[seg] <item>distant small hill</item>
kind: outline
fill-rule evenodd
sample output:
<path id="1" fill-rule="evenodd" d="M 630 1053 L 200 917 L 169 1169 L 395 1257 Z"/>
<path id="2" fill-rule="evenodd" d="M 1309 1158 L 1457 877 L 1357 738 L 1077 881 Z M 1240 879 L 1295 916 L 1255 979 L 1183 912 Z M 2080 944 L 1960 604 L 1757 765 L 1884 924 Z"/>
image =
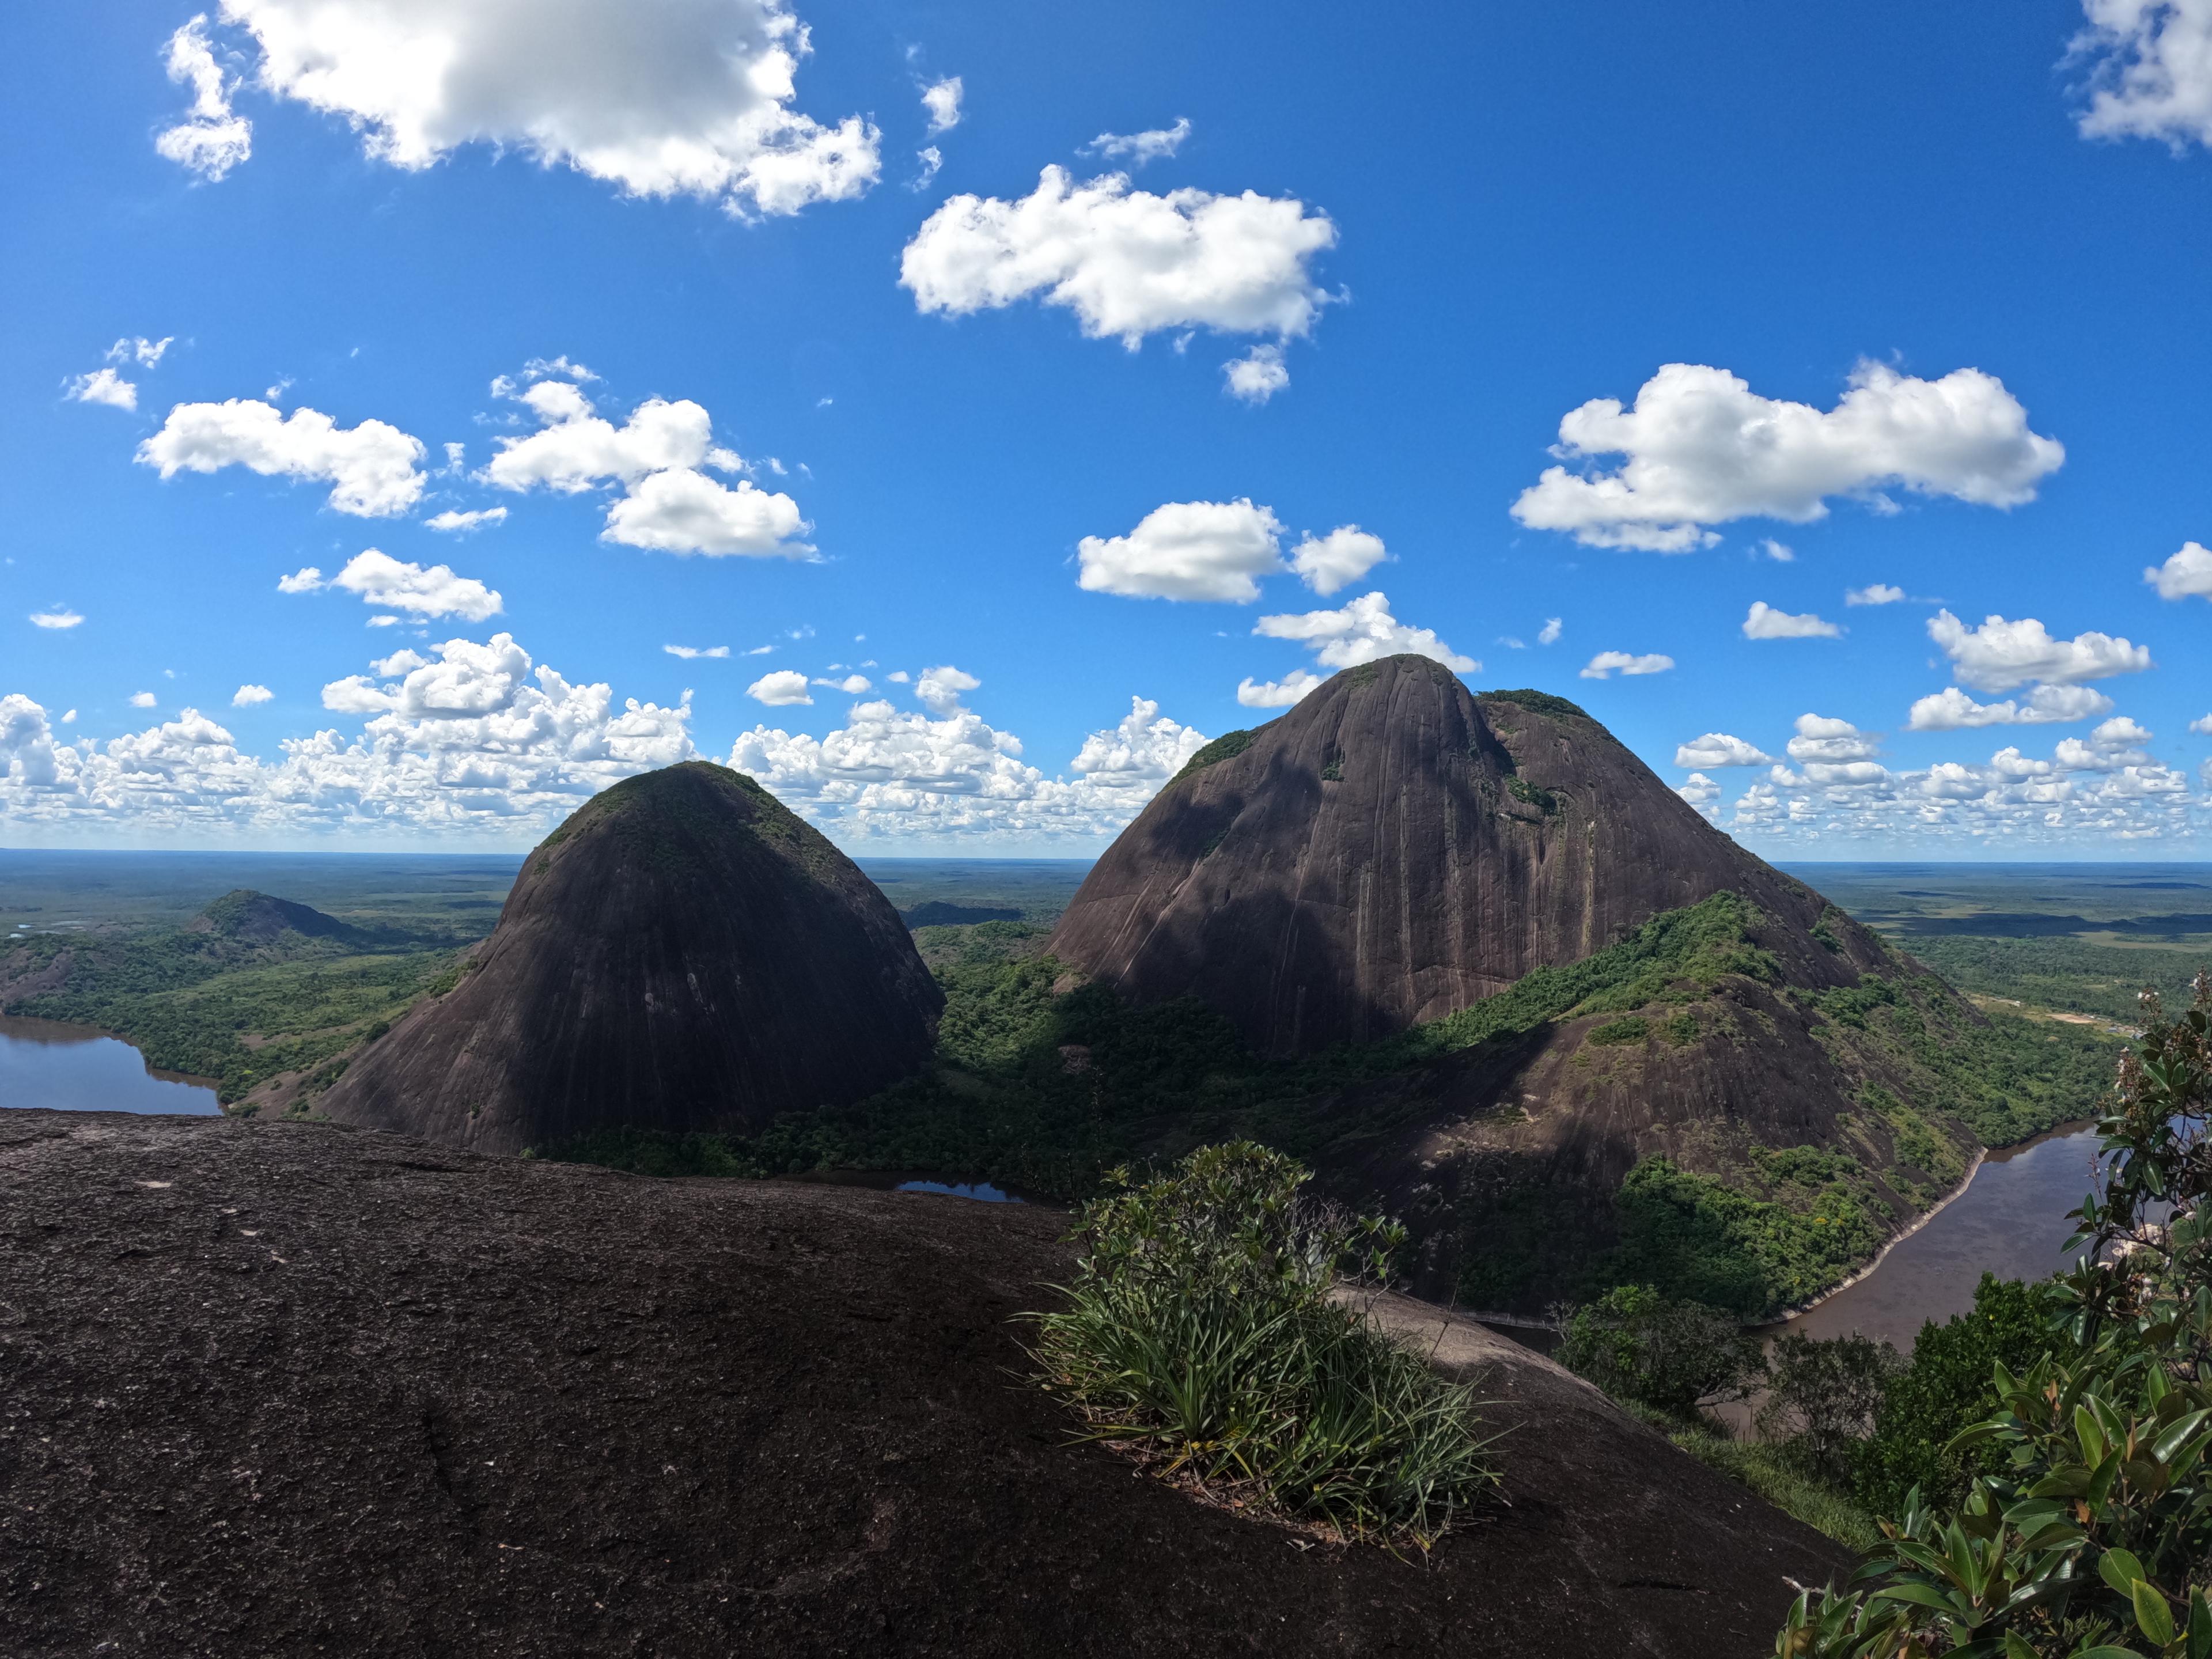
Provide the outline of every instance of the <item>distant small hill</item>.
<path id="1" fill-rule="evenodd" d="M 526 860 L 497 927 L 449 988 L 427 998 L 359 1054 L 318 1103 L 334 1118 L 492 1152 L 515 1152 L 616 1127 L 670 1131 L 758 1131 L 784 1112 L 850 1103 L 896 1082 L 929 1061 L 942 995 L 891 903 L 848 857 L 748 776 L 708 763 L 687 763 L 627 780 L 586 802 Z"/>
<path id="2" fill-rule="evenodd" d="M 969 906 L 939 901 L 928 901 L 915 905 L 900 913 L 910 929 L 935 926 L 979 924 L 992 921 L 1022 921 L 1023 912 L 1016 908 Z"/>
<path id="3" fill-rule="evenodd" d="M 306 938 L 350 941 L 362 937 L 359 929 L 310 907 L 248 889 L 237 889 L 209 903 L 187 926 L 188 931 L 245 945 L 263 945 L 276 944 L 285 933 L 292 933 Z"/>

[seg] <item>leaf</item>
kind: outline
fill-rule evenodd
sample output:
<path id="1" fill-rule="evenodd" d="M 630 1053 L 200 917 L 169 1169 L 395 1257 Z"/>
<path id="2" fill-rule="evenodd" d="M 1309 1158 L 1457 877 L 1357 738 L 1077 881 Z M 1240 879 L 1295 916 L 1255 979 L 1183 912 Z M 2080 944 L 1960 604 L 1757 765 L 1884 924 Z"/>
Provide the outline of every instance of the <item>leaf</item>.
<path id="1" fill-rule="evenodd" d="M 2209 1602 L 2204 1589 L 2200 1587 L 2191 1590 L 2188 1629 L 2187 1659 L 2212 1659 L 2212 1602 Z"/>
<path id="2" fill-rule="evenodd" d="M 2130 1591 L 2136 1623 L 2144 1634 L 2161 1648 L 2174 1640 L 2175 1630 L 2171 1610 L 2164 1596 L 2151 1585 L 2138 1578 L 2131 1585 Z"/>
<path id="3" fill-rule="evenodd" d="M 2117 1593 L 2124 1596 L 2130 1595 L 2132 1583 L 2147 1578 L 2148 1575 L 2140 1559 L 2131 1552 L 2120 1548 L 2106 1551 L 2098 1562 L 2098 1571 L 2102 1580 Z"/>

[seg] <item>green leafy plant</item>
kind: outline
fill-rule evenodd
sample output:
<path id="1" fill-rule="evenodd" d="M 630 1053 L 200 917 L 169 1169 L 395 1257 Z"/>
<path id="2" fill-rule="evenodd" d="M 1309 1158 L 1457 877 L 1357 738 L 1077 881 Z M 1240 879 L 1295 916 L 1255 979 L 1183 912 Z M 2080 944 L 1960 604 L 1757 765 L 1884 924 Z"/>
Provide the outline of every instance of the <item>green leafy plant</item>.
<path id="1" fill-rule="evenodd" d="M 1293 1160 L 1248 1142 L 1198 1148 L 1170 1173 L 1148 1179 L 1115 1170 L 1108 1194 L 1083 1207 L 1073 1236 L 1083 1251 L 1061 1310 L 1024 1316 L 1034 1324 L 1037 1382 L 1076 1410 L 1086 1437 L 1116 1443 L 1151 1471 L 1218 1500 L 1316 1524 L 1340 1538 L 1426 1549 L 1496 1485 L 1472 1390 L 1438 1379 L 1419 1357 L 1382 1338 L 1339 1292 L 1343 1276 L 1377 1285 L 1405 1236 L 1396 1224 L 1317 1206 L 1300 1194 L 1309 1173 Z"/>
<path id="2" fill-rule="evenodd" d="M 1811 1470 L 1838 1486 L 1848 1487 L 1859 1449 L 1867 1440 L 1890 1382 L 1905 1365 L 1893 1346 L 1856 1334 L 1824 1340 L 1792 1333 L 1777 1339 L 1766 1359 L 1767 1398 L 1757 1417 L 1761 1438 L 1787 1447 Z"/>
<path id="3" fill-rule="evenodd" d="M 2124 1059 L 2112 1105 L 2100 1121 L 2100 1182 L 2077 1210 L 2076 1266 L 2042 1291 L 2050 1319 L 2046 1350 L 2024 1368 L 1992 1364 L 1996 1412 L 1950 1443 L 1960 1453 L 1996 1452 L 2002 1472 L 1974 1476 L 1963 1502 L 1946 1513 L 1930 1510 L 1916 1487 L 1848 1590 L 1802 1595 L 1777 1638 L 1777 1655 L 1816 1659 L 2212 1659 L 2212 1604 L 2205 1594 L 2212 1545 L 2212 1141 L 2206 1136 L 2212 1101 L 2212 980 L 2200 975 L 2191 1010 L 2173 1021 L 2146 994 L 2147 1028 L 2138 1048 Z"/>
<path id="4" fill-rule="evenodd" d="M 1694 1419 L 1700 1408 L 1744 1399 L 1765 1374 L 1759 1340 L 1744 1334 L 1734 1316 L 1715 1307 L 1668 1298 L 1647 1285 L 1620 1286 L 1570 1314 L 1558 1354 L 1559 1362 L 1616 1397 L 1631 1400 L 1682 1419 Z"/>

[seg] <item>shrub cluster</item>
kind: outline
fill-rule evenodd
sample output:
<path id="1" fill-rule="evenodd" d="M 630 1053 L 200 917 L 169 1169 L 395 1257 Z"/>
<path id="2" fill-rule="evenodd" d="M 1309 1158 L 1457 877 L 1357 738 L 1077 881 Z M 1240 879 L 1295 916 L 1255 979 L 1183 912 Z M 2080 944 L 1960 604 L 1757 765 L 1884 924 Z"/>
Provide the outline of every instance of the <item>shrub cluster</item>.
<path id="1" fill-rule="evenodd" d="M 1170 1173 L 1147 1180 L 1114 1171 L 1107 1194 L 1083 1208 L 1073 1235 L 1083 1250 L 1063 1309 L 1032 1316 L 1039 1383 L 1076 1409 L 1089 1437 L 1120 1444 L 1152 1470 L 1228 1503 L 1319 1525 L 1340 1538 L 1426 1549 L 1496 1485 L 1473 1392 L 1435 1376 L 1422 1359 L 1379 1334 L 1339 1290 L 1346 1276 L 1379 1283 L 1404 1235 L 1397 1224 L 1318 1206 L 1299 1194 L 1309 1173 L 1291 1159 L 1248 1142 L 1198 1148 Z"/>

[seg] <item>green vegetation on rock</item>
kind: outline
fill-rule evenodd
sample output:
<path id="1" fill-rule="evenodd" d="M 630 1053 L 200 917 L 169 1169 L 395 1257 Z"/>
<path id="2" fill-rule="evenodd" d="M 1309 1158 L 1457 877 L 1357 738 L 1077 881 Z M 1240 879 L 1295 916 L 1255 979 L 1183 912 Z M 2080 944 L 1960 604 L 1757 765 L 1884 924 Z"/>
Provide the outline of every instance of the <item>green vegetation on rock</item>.
<path id="1" fill-rule="evenodd" d="M 1249 729 L 1240 729 L 1225 733 L 1213 739 L 1192 755 L 1170 781 L 1176 782 L 1243 752 L 1254 740 L 1256 732 Z"/>

